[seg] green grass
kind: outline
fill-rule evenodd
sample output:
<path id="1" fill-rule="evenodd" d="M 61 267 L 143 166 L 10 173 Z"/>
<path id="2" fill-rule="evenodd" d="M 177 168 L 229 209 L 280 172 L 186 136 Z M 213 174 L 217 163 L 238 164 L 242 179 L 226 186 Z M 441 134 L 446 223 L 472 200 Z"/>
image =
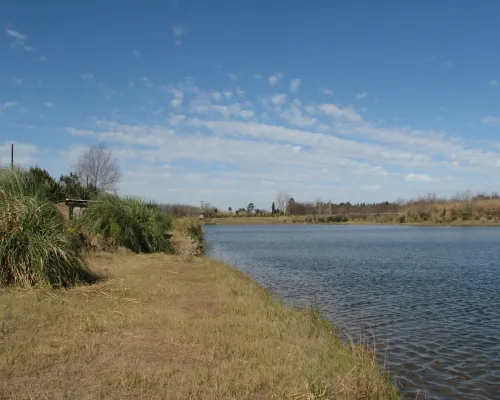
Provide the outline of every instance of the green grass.
<path id="1" fill-rule="evenodd" d="M 36 184 L 31 175 L 21 170 L 7 171 L 0 171 L 0 285 L 14 285 L 23 287 L 48 285 L 55 286 L 69 286 L 92 278 L 81 255 L 79 248 L 73 237 L 68 231 L 63 217 L 59 212 L 54 204 L 47 201 L 44 190 Z"/>
<path id="2" fill-rule="evenodd" d="M 113 243 L 127 248 L 137 253 L 168 252 L 172 251 L 170 243 L 166 235 L 171 226 L 171 217 L 154 206 L 147 204 L 140 200 L 132 198 L 122 198 L 112 195 L 107 194 L 99 196 L 96 202 L 91 203 L 80 222 L 82 230 L 91 235 L 102 235 Z"/>

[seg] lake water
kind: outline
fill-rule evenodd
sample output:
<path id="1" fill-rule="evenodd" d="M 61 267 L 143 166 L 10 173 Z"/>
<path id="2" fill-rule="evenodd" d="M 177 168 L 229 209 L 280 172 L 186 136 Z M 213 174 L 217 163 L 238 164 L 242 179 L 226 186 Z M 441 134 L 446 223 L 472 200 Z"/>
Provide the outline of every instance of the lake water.
<path id="1" fill-rule="evenodd" d="M 500 399 L 500 228 L 378 226 L 284 225 L 210 226 L 205 227 L 211 255 L 234 265 L 254 278 L 260 284 L 283 298 L 289 304 L 312 304 L 320 308 L 331 321 L 354 338 L 369 337 L 375 341 L 380 359 L 400 384 L 403 395 L 408 398 L 431 399 Z"/>

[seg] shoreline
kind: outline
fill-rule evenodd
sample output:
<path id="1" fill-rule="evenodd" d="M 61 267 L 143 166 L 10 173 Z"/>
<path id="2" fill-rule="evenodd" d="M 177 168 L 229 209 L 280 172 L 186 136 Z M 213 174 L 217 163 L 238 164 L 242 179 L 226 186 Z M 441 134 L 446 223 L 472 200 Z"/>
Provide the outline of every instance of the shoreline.
<path id="1" fill-rule="evenodd" d="M 302 219 L 296 220 L 292 217 L 282 218 L 284 217 L 250 217 L 228 218 L 223 217 L 203 224 L 207 226 L 216 225 L 226 226 L 239 225 L 348 225 L 371 225 L 375 226 L 379 225 L 392 226 L 411 226 L 444 227 L 500 227 L 500 221 L 484 221 L 470 220 L 438 223 L 432 222 L 407 222 L 403 223 L 389 222 L 363 221 L 356 220 L 344 222 L 329 222 L 325 223 L 313 222 L 306 222 Z"/>
<path id="2" fill-rule="evenodd" d="M 99 253 L 88 256 L 92 270 L 106 278 L 100 283 L 63 290 L 45 289 L 20 290 L 13 288 L 0 288 L 0 319 L 2 326 L 0 337 L 0 350 L 5 356 L 0 361 L 0 395 L 9 398 L 15 395 L 85 398 L 204 398 L 208 399 L 299 398 L 346 398 L 399 399 L 399 393 L 378 365 L 373 350 L 341 341 L 332 324 L 313 310 L 289 307 L 236 268 L 208 257 L 184 257 L 164 254 L 136 255 L 122 249 L 116 253 Z"/>

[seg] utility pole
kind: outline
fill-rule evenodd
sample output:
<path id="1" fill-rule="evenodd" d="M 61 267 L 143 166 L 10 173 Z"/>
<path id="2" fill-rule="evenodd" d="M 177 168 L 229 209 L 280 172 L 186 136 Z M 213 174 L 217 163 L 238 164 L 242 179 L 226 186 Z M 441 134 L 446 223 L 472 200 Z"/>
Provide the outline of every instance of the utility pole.
<path id="1" fill-rule="evenodd" d="M 11 169 L 14 169 L 14 144 L 11 144 Z"/>

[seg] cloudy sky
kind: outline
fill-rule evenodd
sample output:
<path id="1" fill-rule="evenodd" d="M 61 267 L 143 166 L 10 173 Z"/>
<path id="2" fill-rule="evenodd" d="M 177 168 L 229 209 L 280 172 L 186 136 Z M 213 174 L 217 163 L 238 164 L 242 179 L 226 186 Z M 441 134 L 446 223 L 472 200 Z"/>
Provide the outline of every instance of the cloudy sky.
<path id="1" fill-rule="evenodd" d="M 197 0 L 159 1 L 49 1 L 2 0 L 0 10 L 0 163 L 10 162 L 10 143 L 16 143 L 16 162 L 25 166 L 37 164 L 57 176 L 70 170 L 85 147 L 104 141 L 118 159 L 124 173 L 119 192 L 159 201 L 198 204 L 202 200 L 221 207 L 245 207 L 251 200 L 257 208 L 269 208 L 276 192 L 285 190 L 299 200 L 368 201 L 396 200 L 433 192 L 446 196 L 465 189 L 490 192 L 500 190 L 500 104 L 499 1 L 331 1 Z"/>

